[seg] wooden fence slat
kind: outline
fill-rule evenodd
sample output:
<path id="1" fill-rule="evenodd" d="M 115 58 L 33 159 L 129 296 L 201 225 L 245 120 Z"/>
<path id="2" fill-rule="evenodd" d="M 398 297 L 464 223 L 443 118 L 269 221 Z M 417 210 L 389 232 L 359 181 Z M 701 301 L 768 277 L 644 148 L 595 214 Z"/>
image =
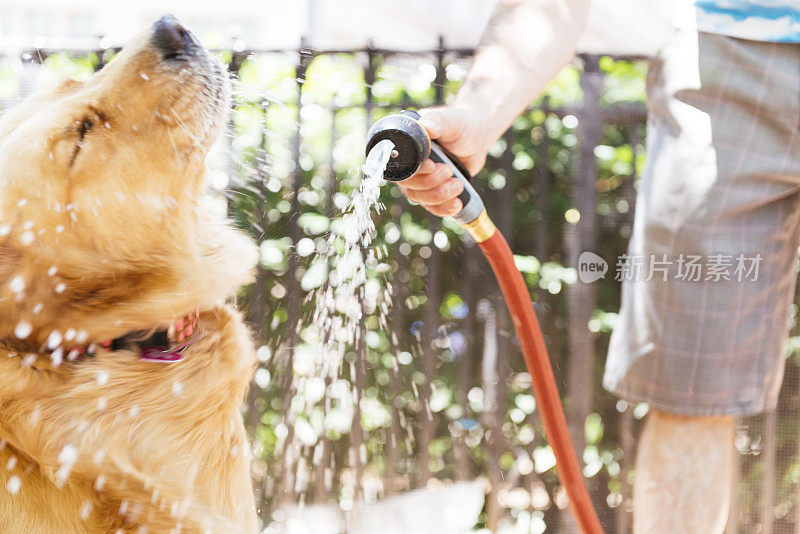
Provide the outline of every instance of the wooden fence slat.
<path id="1" fill-rule="evenodd" d="M 596 207 L 597 197 L 596 181 L 597 172 L 594 148 L 601 137 L 603 124 L 600 118 L 593 110 L 599 107 L 603 79 L 598 57 L 587 57 L 584 61 L 584 69 L 579 81 L 583 92 L 583 103 L 577 115 L 578 152 L 574 175 L 573 206 L 578 210 L 580 218 L 575 224 L 566 224 L 565 241 L 570 266 L 577 268 L 580 254 L 585 251 L 595 251 L 597 219 Z M 568 403 L 567 417 L 571 435 L 579 460 L 583 457 L 585 445 L 585 421 L 592 408 L 595 357 L 594 336 L 587 327 L 596 306 L 597 298 L 597 285 L 577 282 L 566 287 L 569 310 L 569 358 L 567 375 L 568 391 Z M 567 508 L 564 510 L 565 529 L 572 532 L 576 528 Z M 588 481 L 590 489 L 597 496 L 593 481 Z"/>

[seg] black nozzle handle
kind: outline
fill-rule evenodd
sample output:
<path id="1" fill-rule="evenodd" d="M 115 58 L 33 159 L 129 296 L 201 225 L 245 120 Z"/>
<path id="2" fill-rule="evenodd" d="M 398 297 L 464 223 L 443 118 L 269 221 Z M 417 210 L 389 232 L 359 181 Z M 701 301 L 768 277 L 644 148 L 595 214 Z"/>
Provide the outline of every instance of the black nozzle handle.
<path id="1" fill-rule="evenodd" d="M 471 183 L 471 175 L 460 160 L 455 156 L 445 149 L 437 141 L 431 141 L 430 157 L 433 161 L 447 164 L 453 172 L 454 176 L 462 182 L 464 189 L 458 197 L 462 203 L 462 208 L 460 212 L 452 217 L 461 225 L 473 222 L 481 214 L 484 209 L 484 203 L 474 188 Z"/>
<path id="2" fill-rule="evenodd" d="M 462 225 L 473 222 L 483 211 L 484 203 L 471 184 L 471 175 L 459 159 L 430 138 L 428 133 L 419 123 L 421 116 L 414 110 L 405 110 L 397 114 L 384 117 L 373 124 L 367 135 L 366 153 L 368 154 L 377 143 L 387 138 L 394 144 L 393 156 L 387 164 L 383 177 L 391 181 L 404 180 L 414 175 L 429 157 L 434 161 L 448 165 L 456 178 L 462 182 L 464 189 L 458 198 L 462 201 L 463 209 L 453 218 Z"/>

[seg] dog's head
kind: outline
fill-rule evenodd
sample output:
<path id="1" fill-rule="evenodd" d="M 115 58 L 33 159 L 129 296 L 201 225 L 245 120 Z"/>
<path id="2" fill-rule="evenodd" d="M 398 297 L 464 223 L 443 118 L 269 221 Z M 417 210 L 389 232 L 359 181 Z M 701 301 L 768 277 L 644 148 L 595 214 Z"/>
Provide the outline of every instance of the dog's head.
<path id="1" fill-rule="evenodd" d="M 230 93 L 228 76 L 174 17 L 166 16 L 117 55 L 110 63 L 86 82 L 68 81 L 49 91 L 35 95 L 0 117 L 0 339 L 10 336 L 20 322 L 31 326 L 30 342 L 41 342 L 53 330 L 85 330 L 92 340 L 114 337 L 128 331 L 156 326 L 198 307 L 207 307 L 235 292 L 237 287 L 248 281 L 256 255 L 249 241 L 220 221 L 215 221 L 202 206 L 206 154 L 225 123 Z"/>

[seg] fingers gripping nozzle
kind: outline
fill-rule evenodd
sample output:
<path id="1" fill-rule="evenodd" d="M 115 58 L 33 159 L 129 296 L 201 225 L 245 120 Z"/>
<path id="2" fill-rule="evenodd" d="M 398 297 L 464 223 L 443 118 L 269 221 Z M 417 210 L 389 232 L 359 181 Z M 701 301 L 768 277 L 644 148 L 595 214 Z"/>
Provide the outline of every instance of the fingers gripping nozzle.
<path id="1" fill-rule="evenodd" d="M 368 132 L 366 150 L 367 155 L 380 140 L 389 139 L 395 146 L 384 174 L 385 179 L 392 181 L 399 181 L 410 177 L 416 173 L 428 158 L 448 165 L 456 178 L 462 182 L 464 189 L 458 198 L 462 201 L 462 210 L 453 218 L 471 232 L 470 225 L 474 226 L 480 220 L 488 221 L 482 200 L 471 184 L 471 175 L 459 160 L 435 141 L 431 140 L 427 132 L 419 123 L 420 116 L 416 111 L 404 110 L 398 114 L 386 116 L 374 123 Z"/>

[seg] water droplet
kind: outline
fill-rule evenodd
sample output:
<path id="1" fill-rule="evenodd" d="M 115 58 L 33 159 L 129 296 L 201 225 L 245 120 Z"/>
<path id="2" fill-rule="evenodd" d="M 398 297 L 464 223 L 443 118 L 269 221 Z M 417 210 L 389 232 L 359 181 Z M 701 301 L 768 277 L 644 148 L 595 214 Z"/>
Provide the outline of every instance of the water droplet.
<path id="1" fill-rule="evenodd" d="M 269 386 L 271 379 L 270 372 L 266 369 L 261 368 L 256 371 L 254 379 L 256 383 L 261 389 L 265 389 Z"/>
<path id="2" fill-rule="evenodd" d="M 25 288 L 26 284 L 24 279 L 20 276 L 16 276 L 10 281 L 9 285 L 13 293 L 21 293 Z"/>
<path id="3" fill-rule="evenodd" d="M 259 362 L 265 363 L 269 361 L 272 355 L 271 349 L 267 346 L 261 346 L 257 351 L 256 355 Z"/>
<path id="4" fill-rule="evenodd" d="M 52 352 L 50 357 L 52 362 L 52 366 L 59 367 L 63 360 L 63 348 L 59 347 Z"/>
<path id="5" fill-rule="evenodd" d="M 96 380 L 97 384 L 102 386 L 107 384 L 109 379 L 109 375 L 108 371 L 99 371 L 96 375 Z"/>
<path id="6" fill-rule="evenodd" d="M 19 491 L 21 487 L 21 480 L 16 475 L 12 475 L 7 482 L 6 487 L 9 492 L 13 495 L 16 495 Z"/>
<path id="7" fill-rule="evenodd" d="M 77 460 L 78 451 L 75 446 L 68 444 L 62 448 L 59 454 L 58 463 L 64 465 L 70 465 L 74 464 Z"/>
<path id="8" fill-rule="evenodd" d="M 20 243 L 25 246 L 30 245 L 33 241 L 35 237 L 34 233 L 30 231 L 25 231 L 20 237 Z"/>
<path id="9" fill-rule="evenodd" d="M 46 341 L 46 346 L 49 350 L 53 350 L 61 344 L 63 338 L 61 332 L 57 330 L 53 330 L 49 335 Z"/>
<path id="10" fill-rule="evenodd" d="M 64 465 L 58 469 L 56 473 L 56 487 L 61 488 L 65 485 L 64 484 L 69 476 L 71 469 L 72 465 Z"/>
<path id="11" fill-rule="evenodd" d="M 25 339 L 32 333 L 32 328 L 31 324 L 23 320 L 18 323 L 15 328 L 14 333 L 17 338 L 21 339 Z"/>
<path id="12" fill-rule="evenodd" d="M 92 504 L 88 501 L 84 501 L 81 505 L 79 513 L 81 518 L 85 521 L 89 519 L 93 508 Z"/>

